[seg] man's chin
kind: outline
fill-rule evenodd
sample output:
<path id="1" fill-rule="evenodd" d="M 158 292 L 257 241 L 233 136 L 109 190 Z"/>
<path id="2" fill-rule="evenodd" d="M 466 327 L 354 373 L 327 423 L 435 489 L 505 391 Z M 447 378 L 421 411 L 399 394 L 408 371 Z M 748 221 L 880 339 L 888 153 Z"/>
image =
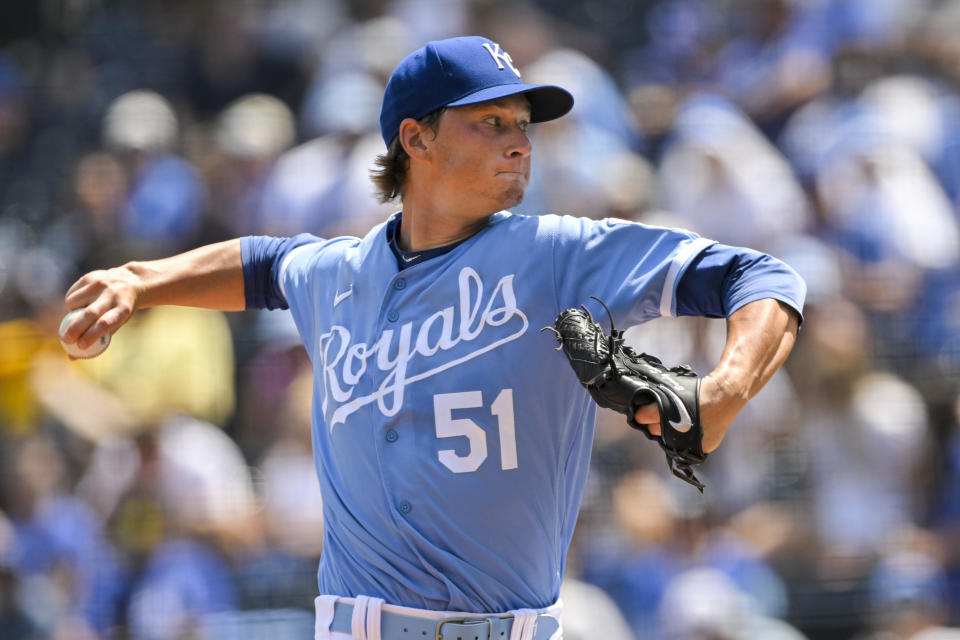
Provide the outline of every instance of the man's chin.
<path id="1" fill-rule="evenodd" d="M 508 190 L 505 195 L 503 209 L 508 209 L 517 206 L 523 201 L 525 190 L 521 188 L 517 188 Z"/>

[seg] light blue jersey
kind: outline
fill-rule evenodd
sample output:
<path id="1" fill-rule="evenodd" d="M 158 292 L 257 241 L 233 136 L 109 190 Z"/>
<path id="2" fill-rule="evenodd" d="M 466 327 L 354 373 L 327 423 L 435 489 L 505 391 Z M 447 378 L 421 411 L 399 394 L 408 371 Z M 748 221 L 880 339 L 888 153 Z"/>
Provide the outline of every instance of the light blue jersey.
<path id="1" fill-rule="evenodd" d="M 401 271 L 386 239 L 386 222 L 362 238 L 300 239 L 264 249 L 249 239 L 244 244 L 248 297 L 267 307 L 271 294 L 250 290 L 275 288 L 292 311 L 314 369 L 313 448 L 324 501 L 325 537 L 318 578 L 322 594 L 380 596 L 389 603 L 429 609 L 480 612 L 546 607 L 557 599 L 590 461 L 596 408 L 555 345 L 553 333 L 541 331 L 561 310 L 588 302 L 595 316 L 603 312 L 589 298 L 597 295 L 611 308 L 618 327 L 676 313 L 678 284 L 691 262 L 715 243 L 689 232 L 618 221 L 553 216 L 529 217 L 500 212 L 481 231 L 449 251 Z M 801 310 L 803 283 L 785 266 L 781 274 L 757 278 L 752 286 L 734 287 L 724 303 L 727 314 L 756 298 L 775 297 Z"/>

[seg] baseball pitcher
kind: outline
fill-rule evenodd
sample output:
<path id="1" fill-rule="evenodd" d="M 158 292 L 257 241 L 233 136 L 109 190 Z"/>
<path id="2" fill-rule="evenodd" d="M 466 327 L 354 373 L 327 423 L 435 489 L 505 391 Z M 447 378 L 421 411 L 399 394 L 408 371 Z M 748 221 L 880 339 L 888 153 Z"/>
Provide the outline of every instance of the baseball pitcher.
<path id="1" fill-rule="evenodd" d="M 317 474 L 324 499 L 325 529 L 316 600 L 316 638 L 371 640 L 469 639 L 556 640 L 562 635 L 559 589 L 587 475 L 597 404 L 623 412 L 630 424 L 659 442 L 678 477 L 699 485 L 692 468 L 720 443 L 732 419 L 783 363 L 794 343 L 805 293 L 804 283 L 787 265 L 763 253 L 719 244 L 690 232 L 629 222 L 550 215 L 531 217 L 509 213 L 522 199 L 532 166 L 528 125 L 560 117 L 573 107 L 573 97 L 561 87 L 526 84 L 507 51 L 484 37 L 463 37 L 429 43 L 400 62 L 386 87 L 379 126 L 387 149 L 373 178 L 383 200 L 399 199 L 399 210 L 363 237 L 248 237 L 208 246 L 168 259 L 130 264 L 85 275 L 66 294 L 67 308 L 82 308 L 63 339 L 85 346 L 118 329 L 138 309 L 169 303 L 237 311 L 249 308 L 290 309 L 312 362 L 314 381 L 312 435 Z M 723 317 L 729 326 L 721 362 L 704 377 L 624 348 L 618 327 L 678 314 Z"/>

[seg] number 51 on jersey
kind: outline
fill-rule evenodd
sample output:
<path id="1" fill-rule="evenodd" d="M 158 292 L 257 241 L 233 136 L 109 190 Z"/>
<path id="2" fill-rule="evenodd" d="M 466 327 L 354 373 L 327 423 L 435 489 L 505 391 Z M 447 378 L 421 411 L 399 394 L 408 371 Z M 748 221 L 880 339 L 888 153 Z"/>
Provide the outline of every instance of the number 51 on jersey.
<path id="1" fill-rule="evenodd" d="M 455 409 L 479 408 L 483 406 L 482 391 L 469 391 L 434 395 L 434 411 L 436 434 L 438 438 L 447 438 L 460 436 L 468 438 L 469 450 L 464 456 L 458 455 L 454 449 L 445 449 L 438 452 L 438 460 L 454 473 L 475 472 L 488 457 L 486 431 L 470 418 L 454 418 L 452 414 Z M 501 470 L 514 469 L 518 467 L 513 398 L 512 389 L 502 389 L 491 405 L 491 414 L 497 419 L 501 456 Z"/>

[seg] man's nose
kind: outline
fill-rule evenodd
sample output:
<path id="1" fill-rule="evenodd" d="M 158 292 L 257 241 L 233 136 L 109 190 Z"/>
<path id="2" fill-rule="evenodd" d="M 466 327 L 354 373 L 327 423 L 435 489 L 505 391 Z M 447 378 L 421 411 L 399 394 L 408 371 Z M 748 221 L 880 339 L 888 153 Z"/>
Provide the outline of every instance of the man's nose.
<path id="1" fill-rule="evenodd" d="M 507 152 L 507 157 L 524 157 L 529 156 L 532 151 L 532 147 L 526 132 L 521 127 L 517 126 L 514 130 Z"/>

